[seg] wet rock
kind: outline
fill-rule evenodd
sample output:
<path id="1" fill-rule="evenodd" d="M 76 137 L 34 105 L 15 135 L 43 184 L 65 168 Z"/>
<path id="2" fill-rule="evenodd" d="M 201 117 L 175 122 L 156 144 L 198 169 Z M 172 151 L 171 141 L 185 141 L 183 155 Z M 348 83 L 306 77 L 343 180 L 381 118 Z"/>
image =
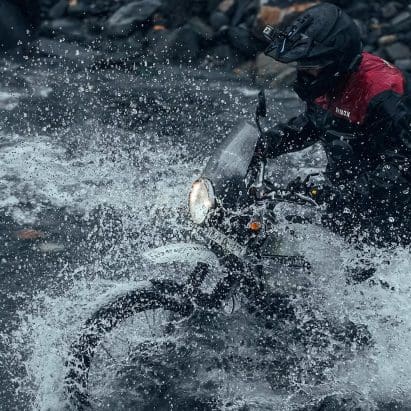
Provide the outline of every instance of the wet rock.
<path id="1" fill-rule="evenodd" d="M 67 11 L 68 15 L 74 17 L 79 18 L 87 16 L 90 12 L 90 6 L 86 4 L 82 1 L 76 1 L 78 0 L 72 1 L 73 0 L 69 1 L 69 5 Z"/>
<path id="2" fill-rule="evenodd" d="M 404 44 L 398 42 L 393 44 L 386 47 L 385 46 L 385 51 L 390 61 L 391 60 L 392 61 L 404 59 L 411 57 L 411 51 L 409 47 Z"/>
<path id="3" fill-rule="evenodd" d="M 142 40 L 141 44 L 146 46 L 146 56 L 149 61 L 167 63 L 170 59 L 170 53 L 169 46 L 171 43 L 173 35 L 169 30 L 165 29 L 163 30 L 150 30 L 147 35 L 145 39 L 145 44 Z"/>
<path id="4" fill-rule="evenodd" d="M 262 50 L 261 31 L 265 25 L 289 24 L 298 15 L 319 2 L 314 0 L 275 0 L 265 1 L 261 7 L 251 0 L 116 0 L 40 0 L 43 8 L 47 6 L 52 23 L 42 27 L 45 36 L 63 36 L 65 40 L 78 42 L 84 44 L 96 37 L 127 40 L 134 33 L 139 31 L 145 34 L 145 52 L 150 61 L 172 61 L 180 63 L 192 63 L 200 59 L 210 66 L 221 67 L 233 67 L 255 57 Z M 407 59 L 411 58 L 408 46 L 411 40 L 411 10 L 405 0 L 379 1 L 375 2 L 346 0 L 328 0 L 342 8 L 356 20 L 366 51 L 378 54 L 392 62 L 399 61 L 402 67 L 408 67 Z M 63 19 L 66 16 L 81 23 L 82 27 Z M 284 75 L 287 83 L 291 72 L 282 71 L 280 78 Z M 228 45 L 231 49 L 229 53 L 227 49 L 217 47 Z M 153 34 L 157 30 L 165 32 L 161 35 Z M 122 59 L 119 54 L 114 60 Z M 15 0 L 21 2 L 30 0 Z"/>
<path id="5" fill-rule="evenodd" d="M 238 56 L 234 51 L 231 46 L 227 44 L 223 44 L 214 47 L 209 50 L 206 58 L 203 65 L 209 67 L 217 67 L 225 69 L 233 69 L 237 67 L 241 62 Z M 235 73 L 240 74 L 240 69 Z"/>
<path id="6" fill-rule="evenodd" d="M 39 10 L 37 1 L 33 1 L 32 4 L 22 0 L 9 0 L 2 0 L 0 12 L 0 53 L 3 53 L 7 51 L 26 47 L 32 38 L 37 26 L 39 15 Z"/>
<path id="7" fill-rule="evenodd" d="M 206 40 L 210 40 L 213 38 L 214 32 L 212 28 L 202 20 L 198 17 L 194 17 L 188 21 L 188 24 L 191 30 L 202 38 Z"/>
<path id="8" fill-rule="evenodd" d="M 230 27 L 227 32 L 227 37 L 231 46 L 235 50 L 243 55 L 246 59 L 255 58 L 259 51 L 259 43 L 247 28 L 243 26 L 239 26 L 237 27 Z"/>
<path id="9" fill-rule="evenodd" d="M 406 71 L 411 71 L 411 58 L 407 59 L 403 59 L 397 60 L 395 61 L 395 65 L 400 69 Z"/>
<path id="10" fill-rule="evenodd" d="M 44 56 L 51 57 L 55 57 L 66 62 L 66 64 L 70 63 L 74 67 L 92 67 L 98 60 L 102 58 L 102 53 L 98 51 L 83 48 L 78 45 L 46 39 L 41 39 L 37 45 L 37 53 Z"/>
<path id="11" fill-rule="evenodd" d="M 66 18 L 59 19 L 55 19 L 51 21 L 44 22 L 42 26 L 40 31 L 41 35 L 47 37 L 51 38 L 56 37 L 63 36 L 69 41 L 77 41 L 79 38 L 82 39 L 84 38 L 84 30 L 82 24 L 77 20 Z"/>
<path id="12" fill-rule="evenodd" d="M 270 5 L 266 5 L 261 7 L 257 16 L 257 21 L 260 26 L 263 27 L 268 24 L 274 26 L 285 22 L 291 20 L 295 16 L 316 5 L 318 2 L 296 2 L 296 4 L 291 4 L 287 1 L 287 5 L 276 5 L 274 6 Z"/>
<path id="13" fill-rule="evenodd" d="M 170 59 L 177 62 L 190 63 L 197 59 L 199 55 L 200 51 L 200 35 L 193 31 L 192 27 L 190 25 L 186 25 L 181 28 L 176 30 L 170 35 L 169 42 Z"/>
<path id="14" fill-rule="evenodd" d="M 46 237 L 45 233 L 39 230 L 31 229 L 23 229 L 16 232 L 16 237 L 20 240 L 35 240 L 40 239 Z"/>
<path id="15" fill-rule="evenodd" d="M 52 6 L 48 13 L 47 17 L 52 20 L 61 18 L 66 14 L 68 6 L 68 4 L 67 0 L 60 0 L 53 6 Z"/>
<path id="16" fill-rule="evenodd" d="M 391 1 L 384 5 L 381 10 L 381 14 L 383 18 L 388 19 L 395 17 L 399 12 L 401 10 L 404 8 L 404 5 L 397 1 Z"/>
<path id="17" fill-rule="evenodd" d="M 396 25 L 403 23 L 407 21 L 411 18 L 411 11 L 405 11 L 396 16 L 391 20 L 391 25 L 395 26 Z"/>
<path id="18" fill-rule="evenodd" d="M 378 39 L 378 44 L 383 47 L 394 43 L 398 40 L 398 36 L 394 34 L 390 34 L 392 35 L 387 35 L 383 36 Z"/>
<path id="19" fill-rule="evenodd" d="M 211 27 L 216 31 L 220 30 L 224 27 L 229 25 L 230 21 L 226 14 L 221 12 L 222 11 L 217 11 L 213 13 L 212 13 L 209 20 Z"/>
<path id="20" fill-rule="evenodd" d="M 158 9 L 161 5 L 160 0 L 138 0 L 140 1 L 135 1 L 122 7 L 109 18 L 106 25 L 107 35 L 115 37 L 124 37 L 129 35 L 150 18 Z"/>

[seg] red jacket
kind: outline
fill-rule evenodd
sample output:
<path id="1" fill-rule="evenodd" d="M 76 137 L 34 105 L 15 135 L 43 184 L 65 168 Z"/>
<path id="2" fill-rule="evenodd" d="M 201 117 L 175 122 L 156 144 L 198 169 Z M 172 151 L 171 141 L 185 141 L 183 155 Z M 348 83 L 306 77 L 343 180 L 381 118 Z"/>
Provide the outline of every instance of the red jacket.
<path id="1" fill-rule="evenodd" d="M 405 79 L 403 73 L 397 68 L 383 59 L 369 53 L 363 53 L 362 61 L 357 71 L 352 74 L 344 84 L 343 88 L 338 91 L 338 95 L 331 99 L 326 96 L 319 97 L 315 100 L 315 104 L 327 111 L 331 112 L 333 116 L 347 120 L 351 123 L 359 125 L 364 124 L 372 100 L 384 92 L 390 91 L 402 96 L 405 91 Z"/>

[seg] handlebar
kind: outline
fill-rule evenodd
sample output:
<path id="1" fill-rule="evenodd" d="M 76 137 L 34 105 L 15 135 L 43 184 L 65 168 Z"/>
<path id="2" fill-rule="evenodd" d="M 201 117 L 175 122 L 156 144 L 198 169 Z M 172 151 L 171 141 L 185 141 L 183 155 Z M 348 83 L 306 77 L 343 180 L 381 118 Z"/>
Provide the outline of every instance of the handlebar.
<path id="1" fill-rule="evenodd" d="M 307 204 L 318 207 L 318 205 L 315 200 L 299 192 L 291 190 L 285 190 L 281 187 L 277 187 L 265 179 L 266 163 L 265 159 L 259 159 L 254 166 L 250 168 L 250 180 L 254 182 L 249 186 L 249 194 L 259 201 L 270 200 L 275 200 L 279 202 L 287 202 L 302 205 L 307 205 Z M 318 174 L 318 173 L 307 176 L 305 182 L 309 180 L 310 176 Z"/>

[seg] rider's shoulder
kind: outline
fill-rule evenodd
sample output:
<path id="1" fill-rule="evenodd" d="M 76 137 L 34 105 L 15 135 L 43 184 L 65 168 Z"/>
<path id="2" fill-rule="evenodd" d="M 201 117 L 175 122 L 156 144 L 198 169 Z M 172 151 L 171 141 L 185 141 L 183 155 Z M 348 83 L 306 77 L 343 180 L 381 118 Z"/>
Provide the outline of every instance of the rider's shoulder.
<path id="1" fill-rule="evenodd" d="M 364 52 L 362 60 L 359 68 L 352 76 L 350 83 L 351 86 L 362 92 L 363 100 L 364 103 L 368 103 L 376 96 L 384 92 L 391 91 L 401 95 L 405 93 L 405 79 L 404 75 L 400 69 L 378 56 Z"/>

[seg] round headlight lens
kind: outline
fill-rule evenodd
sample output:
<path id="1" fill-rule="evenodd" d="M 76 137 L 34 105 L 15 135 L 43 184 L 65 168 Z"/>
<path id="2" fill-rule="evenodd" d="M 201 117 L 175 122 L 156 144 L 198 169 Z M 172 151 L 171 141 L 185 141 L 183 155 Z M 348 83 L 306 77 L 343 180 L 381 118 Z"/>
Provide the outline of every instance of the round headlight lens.
<path id="1" fill-rule="evenodd" d="M 215 204 L 214 190 L 210 181 L 206 179 L 199 179 L 193 183 L 190 194 L 189 199 L 189 208 L 192 220 L 196 224 L 201 224 L 205 221 L 210 209 L 214 208 Z"/>

